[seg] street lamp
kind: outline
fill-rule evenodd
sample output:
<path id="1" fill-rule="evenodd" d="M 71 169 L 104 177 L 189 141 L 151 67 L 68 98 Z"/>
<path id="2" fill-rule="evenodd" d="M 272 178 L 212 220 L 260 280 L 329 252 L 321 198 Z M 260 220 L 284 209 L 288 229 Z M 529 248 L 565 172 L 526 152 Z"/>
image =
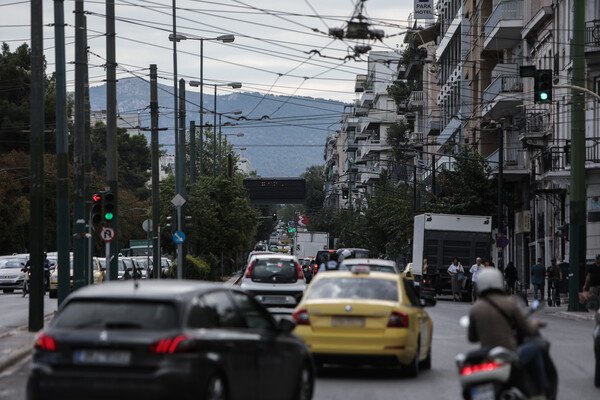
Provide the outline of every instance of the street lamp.
<path id="1" fill-rule="evenodd" d="M 200 89 L 200 105 L 199 109 L 200 117 L 199 115 L 200 120 L 199 124 L 201 129 L 200 134 L 200 163 L 199 167 L 200 175 L 202 174 L 202 158 L 203 136 L 203 113 L 204 109 L 203 104 L 203 43 L 205 40 L 216 41 L 220 41 L 224 43 L 229 43 L 234 42 L 235 36 L 231 34 L 226 34 L 211 38 L 207 38 L 189 37 L 181 34 L 177 34 L 174 36 L 170 33 L 169 40 L 173 41 L 173 37 L 176 37 L 176 42 L 183 40 L 196 40 L 200 41 L 200 80 L 197 85 Z M 190 132 L 190 150 L 191 154 L 190 159 L 190 183 L 195 183 L 195 163 L 196 159 L 195 142 L 195 132 Z"/>

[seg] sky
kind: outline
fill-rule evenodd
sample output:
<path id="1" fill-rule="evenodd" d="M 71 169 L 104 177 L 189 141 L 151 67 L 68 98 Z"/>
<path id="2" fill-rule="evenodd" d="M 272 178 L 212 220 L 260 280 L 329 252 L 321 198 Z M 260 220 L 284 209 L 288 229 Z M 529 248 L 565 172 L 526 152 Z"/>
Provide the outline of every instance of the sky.
<path id="1" fill-rule="evenodd" d="M 267 0 L 176 0 L 176 32 L 192 38 L 213 38 L 225 34 L 235 34 L 235 41 L 228 44 L 204 39 L 204 80 L 207 84 L 241 82 L 243 89 L 221 88 L 218 93 L 223 94 L 237 90 L 277 95 L 309 96 L 351 102 L 356 96 L 354 89 L 355 75 L 366 73 L 366 55 L 358 59 L 345 57 L 354 54 L 351 49 L 356 45 L 369 45 L 376 51 L 397 51 L 402 44 L 402 33 L 413 24 L 411 17 L 413 0 Z M 168 84 L 173 81 L 173 46 L 168 37 L 173 31 L 173 0 L 116 0 L 116 50 L 118 78 L 137 76 L 147 77 L 149 64 L 157 64 L 160 83 Z M 105 77 L 105 0 L 86 0 L 83 7 L 87 12 L 90 76 L 91 86 L 103 84 Z M 7 42 L 12 50 L 30 39 L 30 0 L 0 0 L 0 41 Z M 356 13 L 357 3 L 363 6 L 363 14 L 371 24 L 371 28 L 383 30 L 386 37 L 380 42 L 331 38 L 329 28 L 344 28 Z M 177 43 L 177 76 L 188 81 L 200 79 L 200 40 L 187 40 Z M 75 0 L 64 0 L 66 28 L 68 91 L 73 91 L 74 30 L 74 16 Z M 48 63 L 47 73 L 54 72 L 54 1 L 45 0 L 44 5 L 44 53 Z"/>

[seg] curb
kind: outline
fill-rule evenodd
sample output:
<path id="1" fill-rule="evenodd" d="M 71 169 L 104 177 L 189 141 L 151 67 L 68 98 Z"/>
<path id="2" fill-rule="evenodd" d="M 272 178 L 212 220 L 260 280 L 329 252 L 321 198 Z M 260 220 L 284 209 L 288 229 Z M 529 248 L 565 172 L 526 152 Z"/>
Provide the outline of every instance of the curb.
<path id="1" fill-rule="evenodd" d="M 593 321 L 594 319 L 594 315 L 593 313 L 585 312 L 574 312 L 564 311 L 560 311 L 556 313 L 557 316 L 562 317 L 568 319 L 584 321 L 586 320 Z"/>
<path id="2" fill-rule="evenodd" d="M 13 352 L 8 355 L 5 359 L 0 360 L 0 373 L 4 372 L 8 368 L 16 364 L 23 359 L 30 355 L 34 347 L 34 343 L 32 339 L 29 344 L 22 346 Z M 0 340 L 6 337 L 11 335 L 15 332 L 23 331 L 27 331 L 28 325 L 22 325 L 22 326 L 15 328 L 1 334 L 0 335 Z M 48 322 L 54 315 L 54 311 L 53 313 L 49 314 L 44 317 L 44 323 Z"/>

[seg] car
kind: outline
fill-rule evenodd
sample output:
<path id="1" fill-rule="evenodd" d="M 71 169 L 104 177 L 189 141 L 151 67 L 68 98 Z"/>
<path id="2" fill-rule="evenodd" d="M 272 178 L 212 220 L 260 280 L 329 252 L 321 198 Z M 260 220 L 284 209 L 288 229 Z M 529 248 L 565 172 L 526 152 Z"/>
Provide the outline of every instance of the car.
<path id="1" fill-rule="evenodd" d="M 317 251 L 315 258 L 316 270 L 317 268 L 317 271 L 321 264 L 322 264 L 326 263 L 329 259 L 329 255 L 332 253 L 336 252 L 336 250 L 329 249 L 331 250 L 321 250 Z"/>
<path id="2" fill-rule="evenodd" d="M 396 274 L 400 274 L 400 270 L 395 262 L 390 260 L 357 258 L 355 259 L 347 259 L 342 261 L 340 265 L 346 267 L 346 269 L 351 270 L 352 267 L 357 266 L 365 267 L 372 271 L 387 272 Z"/>
<path id="3" fill-rule="evenodd" d="M 93 279 L 93 284 L 98 284 L 102 283 L 106 280 L 106 276 L 104 264 L 104 258 L 92 257 Z M 49 298 L 57 298 L 58 290 L 58 277 L 59 267 L 55 266 L 49 277 Z M 73 278 L 74 274 L 73 269 L 73 256 L 70 259 L 70 290 L 73 291 Z"/>
<path id="4" fill-rule="evenodd" d="M 241 288 L 254 295 L 258 301 L 262 303 L 266 306 L 275 307 L 295 307 L 304 293 L 306 286 L 304 275 L 300 266 L 295 256 L 282 254 L 260 254 L 253 257 L 246 269 L 241 281 Z"/>
<path id="5" fill-rule="evenodd" d="M 412 268 L 413 264 L 412 263 L 408 263 L 404 269 L 403 268 L 402 275 L 406 278 L 414 281 L 414 276 Z"/>
<path id="6" fill-rule="evenodd" d="M 45 328 L 36 335 L 27 384 L 27 398 L 32 400 L 53 398 L 68 399 L 186 399 L 273 400 L 312 399 L 315 373 L 312 357 L 305 343 L 293 333 L 294 323 L 284 319 L 278 322 L 250 295 L 239 289 L 208 282 L 165 280 L 140 281 L 115 281 L 100 285 L 90 285 L 71 294 Z"/>
<path id="7" fill-rule="evenodd" d="M 431 367 L 431 349 L 433 322 L 423 307 L 435 304 L 435 300 L 422 301 L 417 297 L 412 284 L 398 275 L 387 272 L 373 272 L 367 267 L 356 265 L 349 271 L 332 271 L 318 274 L 313 280 L 301 302 L 294 310 L 293 317 L 296 324 L 295 333 L 306 341 L 318 366 L 329 364 L 340 364 L 386 366 L 402 366 L 413 376 L 418 376 L 420 368 L 427 369 Z"/>
<path id="8" fill-rule="evenodd" d="M 371 254 L 369 250 L 360 248 L 341 248 L 337 250 L 337 251 L 340 262 L 341 261 L 345 258 L 343 257 L 350 258 L 371 258 Z M 350 252 L 350 256 L 344 256 L 349 252 Z"/>
<path id="9" fill-rule="evenodd" d="M 0 289 L 2 289 L 4 293 L 11 293 L 15 290 L 22 290 L 25 277 L 25 273 L 23 270 L 27 262 L 27 257 L 23 256 L 4 256 L 0 258 Z"/>

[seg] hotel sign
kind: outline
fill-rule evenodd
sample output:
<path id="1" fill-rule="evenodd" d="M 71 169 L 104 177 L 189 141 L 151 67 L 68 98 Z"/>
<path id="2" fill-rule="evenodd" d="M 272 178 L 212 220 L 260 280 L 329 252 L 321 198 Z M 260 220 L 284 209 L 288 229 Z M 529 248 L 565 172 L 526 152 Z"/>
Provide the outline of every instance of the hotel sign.
<path id="1" fill-rule="evenodd" d="M 414 0 L 414 19 L 434 19 L 434 7 L 433 0 Z"/>

